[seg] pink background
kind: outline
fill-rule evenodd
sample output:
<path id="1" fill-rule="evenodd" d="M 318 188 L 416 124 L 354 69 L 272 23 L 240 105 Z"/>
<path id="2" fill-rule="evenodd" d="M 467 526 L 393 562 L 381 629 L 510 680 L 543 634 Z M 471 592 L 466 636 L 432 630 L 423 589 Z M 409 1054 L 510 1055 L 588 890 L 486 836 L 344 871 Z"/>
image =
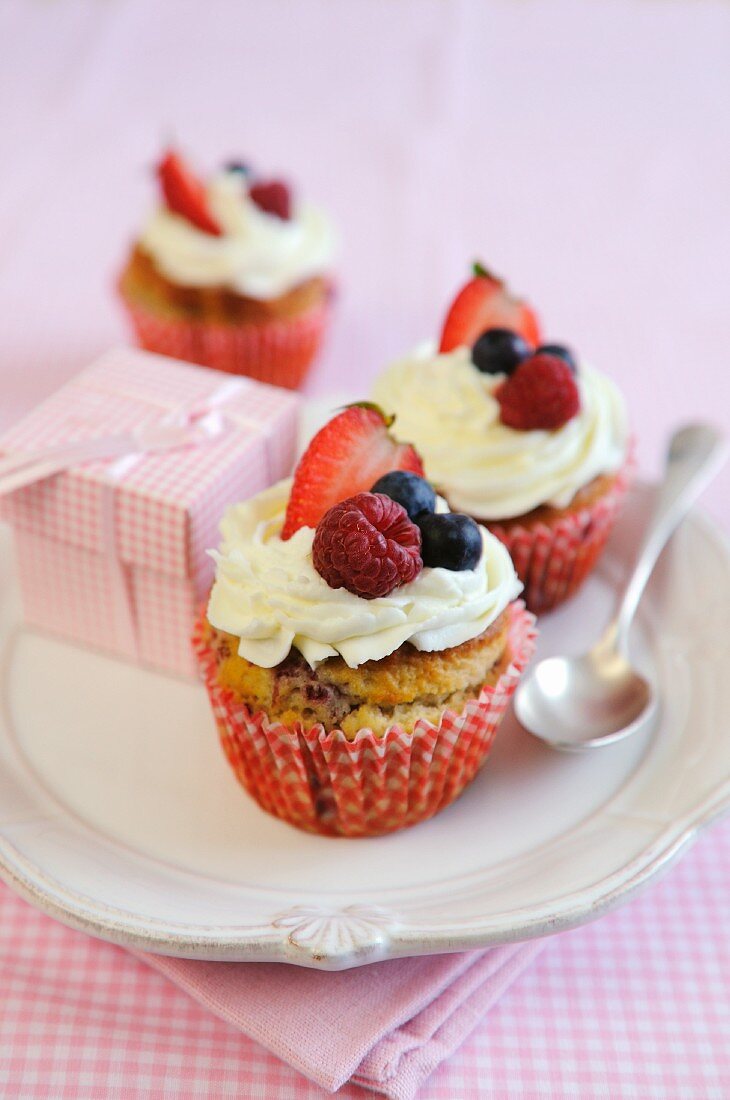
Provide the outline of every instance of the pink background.
<path id="1" fill-rule="evenodd" d="M 549 337 L 565 339 L 618 380 L 630 403 L 645 473 L 658 470 L 666 431 L 681 418 L 707 416 L 728 427 L 730 357 L 726 343 L 730 273 L 730 7 L 720 0 L 554 0 L 343 0 L 175 2 L 4 0 L 0 22 L 0 428 L 112 343 L 127 337 L 110 287 L 129 241 L 154 196 L 150 171 L 163 142 L 173 134 L 203 169 L 239 155 L 267 170 L 289 173 L 307 195 L 329 207 L 341 230 L 341 293 L 335 328 L 309 391 L 363 393 L 383 363 L 438 329 L 445 303 L 475 255 L 506 276 L 540 308 Z M 424 1096 L 724 1097 L 730 1094 L 727 926 L 730 837 L 726 826 L 708 835 L 667 882 L 618 914 L 552 942 L 533 969 L 425 1090 Z M 134 959 L 37 918 L 3 888 L 0 928 L 4 977 L 0 1011 L 0 1090 L 11 1096 L 314 1096 L 294 1073 L 197 1007 Z M 707 495 L 709 510 L 727 523 L 730 473 L 727 469 Z"/>
<path id="2" fill-rule="evenodd" d="M 730 8 L 720 0 L 640 0 L 471 3 L 466 0 L 325 0 L 194 3 L 109 0 L 104 4 L 5 0 L 0 11 L 0 352 L 1 422 L 9 421 L 102 349 L 127 335 L 110 287 L 127 245 L 155 196 L 150 171 L 163 143 L 173 134 L 203 169 L 240 155 L 268 170 L 286 172 L 333 213 L 341 232 L 341 297 L 336 326 L 310 390 L 362 392 L 383 364 L 438 329 L 445 304 L 473 256 L 481 256 L 538 306 L 550 337 L 567 340 L 618 380 L 629 399 L 645 471 L 658 470 L 666 432 L 678 419 L 705 415 L 728 424 L 730 405 L 727 295 L 730 284 Z M 730 469 L 707 496 L 714 514 L 727 516 Z"/>

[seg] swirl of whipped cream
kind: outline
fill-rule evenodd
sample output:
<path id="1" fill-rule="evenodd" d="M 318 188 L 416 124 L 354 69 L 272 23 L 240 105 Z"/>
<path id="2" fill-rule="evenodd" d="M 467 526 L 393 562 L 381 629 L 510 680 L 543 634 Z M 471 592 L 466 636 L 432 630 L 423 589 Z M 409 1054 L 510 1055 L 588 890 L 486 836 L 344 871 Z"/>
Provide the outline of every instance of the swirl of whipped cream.
<path id="1" fill-rule="evenodd" d="M 151 216 L 140 237 L 140 245 L 151 257 L 162 274 L 179 285 L 201 288 L 223 286 L 240 294 L 262 300 L 279 297 L 310 277 L 327 273 L 336 248 L 334 232 L 326 216 L 314 207 L 303 205 L 296 209 L 291 220 L 285 220 L 261 210 L 248 196 L 246 184 L 240 173 L 222 172 L 213 177 L 207 187 L 209 208 L 222 229 L 222 236 L 207 234 L 187 220 L 162 206 Z"/>
<path id="2" fill-rule="evenodd" d="M 222 543 L 220 550 L 211 552 L 216 562 L 216 577 L 208 607 L 208 619 L 214 627 L 240 638 L 238 654 L 260 667 L 273 667 L 283 661 L 292 646 L 299 650 L 312 668 L 325 659 L 339 654 L 352 669 L 369 660 L 380 660 L 407 641 L 418 650 L 431 651 L 452 648 L 483 633 L 522 589 L 506 548 L 482 528 L 483 552 L 476 569 L 457 572 L 441 568 L 425 568 L 415 580 L 385 597 L 366 600 L 342 588 L 332 590 L 312 565 L 313 528 L 302 527 L 286 542 L 279 538 L 292 480 L 282 481 L 250 500 L 227 509 L 221 525 Z"/>
<path id="3" fill-rule="evenodd" d="M 384 410 L 397 416 L 392 430 L 398 439 L 412 442 L 422 456 L 428 477 L 447 499 L 451 508 L 491 522 L 521 515 L 540 505 L 567 506 L 577 491 L 599 475 L 616 471 L 623 462 L 627 451 L 628 429 L 624 402 L 616 386 L 605 376 L 585 365 L 580 366 L 577 378 L 581 407 L 577 415 L 557 430 L 518 431 L 501 423 L 499 404 L 493 395 L 505 376 L 482 374 L 472 363 L 469 349 L 462 346 L 449 353 L 436 354 L 431 346 L 423 346 L 410 356 L 394 363 L 376 380 L 372 397 Z"/>

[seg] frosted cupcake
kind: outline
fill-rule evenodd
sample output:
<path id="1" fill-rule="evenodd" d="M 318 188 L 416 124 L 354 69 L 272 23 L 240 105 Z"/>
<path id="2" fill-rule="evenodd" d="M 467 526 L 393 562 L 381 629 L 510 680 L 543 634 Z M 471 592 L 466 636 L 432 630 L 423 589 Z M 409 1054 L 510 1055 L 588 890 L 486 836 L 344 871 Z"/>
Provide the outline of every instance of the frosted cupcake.
<path id="1" fill-rule="evenodd" d="M 538 320 L 528 305 L 510 296 L 502 283 L 480 269 L 452 303 L 438 349 L 427 344 L 390 366 L 375 383 L 374 397 L 387 413 L 396 414 L 395 435 L 412 440 L 423 457 L 426 473 L 452 508 L 472 515 L 507 546 L 523 585 L 528 607 L 537 612 L 552 608 L 577 591 L 600 555 L 622 503 L 629 480 L 629 437 L 624 402 L 615 384 L 563 345 L 541 344 Z"/>
<path id="2" fill-rule="evenodd" d="M 395 443 L 379 410 L 359 405 L 341 412 L 313 439 L 293 478 L 228 511 L 224 519 L 212 594 L 194 640 L 226 755 L 239 780 L 264 809 L 305 830 L 343 836 L 377 835 L 425 820 L 453 801 L 473 778 L 492 745 L 498 723 L 533 648 L 533 618 L 516 599 L 522 589 L 503 544 L 466 516 L 451 514 L 422 477 L 420 462 L 412 447 Z"/>
<path id="3" fill-rule="evenodd" d="M 139 235 L 119 280 L 119 289 L 140 345 L 150 350 L 291 388 L 299 386 L 320 347 L 329 314 L 334 237 L 329 220 L 317 208 L 295 202 L 288 186 L 280 180 L 261 180 L 242 165 L 230 165 L 203 184 L 176 153 L 168 152 L 157 168 L 161 201 Z"/>

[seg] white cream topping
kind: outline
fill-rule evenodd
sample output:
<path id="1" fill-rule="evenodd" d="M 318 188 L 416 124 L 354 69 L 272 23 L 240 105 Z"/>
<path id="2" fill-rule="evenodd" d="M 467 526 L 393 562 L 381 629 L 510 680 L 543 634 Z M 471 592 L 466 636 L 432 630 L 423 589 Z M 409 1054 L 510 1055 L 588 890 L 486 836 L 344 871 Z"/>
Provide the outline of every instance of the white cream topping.
<path id="1" fill-rule="evenodd" d="M 482 528 L 483 554 L 475 570 L 453 571 L 442 568 L 424 568 L 416 579 L 384 598 L 363 599 L 343 588 L 332 589 L 316 571 L 312 561 L 313 528 L 302 527 L 286 542 L 279 538 L 292 480 L 283 481 L 246 502 L 228 508 L 221 525 L 222 546 L 212 553 L 218 568 L 207 611 L 211 625 L 240 638 L 239 654 L 259 667 L 273 667 L 282 661 L 294 645 L 313 668 L 327 657 L 340 655 L 351 668 L 387 656 L 406 641 L 421 651 L 438 651 L 454 647 L 483 633 L 522 589 L 505 546 Z"/>
<path id="2" fill-rule="evenodd" d="M 174 283 L 194 287 L 223 286 L 245 296 L 266 300 L 278 297 L 310 277 L 325 274 L 329 269 L 335 250 L 335 237 L 331 224 L 322 212 L 311 206 L 303 205 L 295 209 L 291 220 L 285 220 L 261 210 L 248 196 L 246 182 L 240 173 L 222 172 L 213 177 L 207 187 L 209 208 L 222 230 L 221 237 L 205 233 L 186 219 L 161 206 L 150 218 L 140 237 L 140 244 L 152 257 L 159 270 Z"/>
<path id="3" fill-rule="evenodd" d="M 501 424 L 499 405 L 493 394 L 505 376 L 482 374 L 472 364 L 469 349 L 463 346 L 447 354 L 436 354 L 429 344 L 390 366 L 376 381 L 372 398 L 387 412 L 397 416 L 392 431 L 401 440 L 412 442 L 421 454 L 427 475 L 453 508 L 490 522 L 520 515 L 542 504 L 565 508 L 578 490 L 598 475 L 616 471 L 623 462 L 627 451 L 628 427 L 623 397 L 610 379 L 584 364 L 579 367 L 577 382 L 580 394 L 580 412 L 558 430 L 519 431 Z"/>

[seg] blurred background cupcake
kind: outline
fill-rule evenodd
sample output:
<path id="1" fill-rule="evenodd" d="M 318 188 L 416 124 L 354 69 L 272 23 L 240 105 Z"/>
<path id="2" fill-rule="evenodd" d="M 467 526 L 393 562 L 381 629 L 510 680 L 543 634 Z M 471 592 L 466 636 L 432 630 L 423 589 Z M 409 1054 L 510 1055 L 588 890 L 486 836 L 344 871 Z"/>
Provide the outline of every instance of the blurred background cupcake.
<path id="1" fill-rule="evenodd" d="M 296 200 L 289 183 L 256 175 L 245 163 L 231 162 L 203 182 L 176 151 L 169 149 L 157 167 L 160 201 L 136 240 L 119 280 L 119 290 L 140 345 L 148 350 L 294 389 L 302 383 L 321 345 L 329 316 L 332 291 L 331 267 L 335 249 L 334 231 L 323 211 Z"/>
<path id="2" fill-rule="evenodd" d="M 476 264 L 473 277 L 461 288 L 449 308 L 438 345 L 426 344 L 392 365 L 375 381 L 374 398 L 395 420 L 393 430 L 398 438 L 414 442 L 423 458 L 426 474 L 453 509 L 472 515 L 507 546 L 524 588 L 527 606 L 534 612 L 550 610 L 577 591 L 599 558 L 619 511 L 629 483 L 629 436 L 624 398 L 612 380 L 584 362 L 566 345 L 543 342 L 537 316 L 528 303 L 510 293 L 504 282 Z"/>

